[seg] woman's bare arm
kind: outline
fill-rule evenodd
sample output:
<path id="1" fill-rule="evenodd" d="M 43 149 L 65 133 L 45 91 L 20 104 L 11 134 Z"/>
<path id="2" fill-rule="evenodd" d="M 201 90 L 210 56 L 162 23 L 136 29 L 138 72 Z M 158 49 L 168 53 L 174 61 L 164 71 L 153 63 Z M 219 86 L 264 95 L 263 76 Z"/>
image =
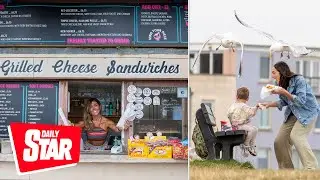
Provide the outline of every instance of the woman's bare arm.
<path id="1" fill-rule="evenodd" d="M 107 128 L 109 128 L 116 132 L 120 132 L 119 128 L 117 127 L 116 126 L 114 122 L 113 121 L 106 118 L 105 117 L 106 123 Z"/>
<path id="2" fill-rule="evenodd" d="M 73 123 L 73 125 L 78 127 L 83 128 L 85 127 L 85 125 L 84 121 L 80 121 L 76 123 Z"/>

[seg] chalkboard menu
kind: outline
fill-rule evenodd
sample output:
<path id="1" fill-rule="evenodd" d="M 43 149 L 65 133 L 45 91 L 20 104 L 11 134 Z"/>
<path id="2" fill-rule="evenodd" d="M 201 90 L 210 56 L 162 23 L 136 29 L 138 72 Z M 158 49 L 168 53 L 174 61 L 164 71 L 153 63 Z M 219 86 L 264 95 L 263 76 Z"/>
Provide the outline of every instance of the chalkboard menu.
<path id="1" fill-rule="evenodd" d="M 58 107 L 58 83 L 45 82 L 0 82 L 0 138 L 8 138 L 7 126 L 12 122 L 16 122 L 49 124 L 58 124 L 58 115 L 57 111 Z"/>
<path id="2" fill-rule="evenodd" d="M 188 43 L 188 7 L 186 4 L 185 6 L 181 6 L 179 9 L 180 17 L 180 41 L 183 43 Z"/>
<path id="3" fill-rule="evenodd" d="M 71 6 L 49 5 L 30 5 L 0 6 L 0 45 L 58 45 L 67 46 L 71 45 L 84 46 L 159 46 L 186 46 L 188 32 L 187 31 L 186 22 L 179 21 L 185 21 L 187 8 L 173 5 L 145 5 L 136 6 L 104 5 L 75 5 Z"/>
<path id="4" fill-rule="evenodd" d="M 138 19 L 137 28 L 137 42 L 140 43 L 179 43 L 177 16 L 177 6 L 172 6 L 166 5 L 150 6 L 142 5 L 141 7 L 137 7 L 137 21 Z"/>

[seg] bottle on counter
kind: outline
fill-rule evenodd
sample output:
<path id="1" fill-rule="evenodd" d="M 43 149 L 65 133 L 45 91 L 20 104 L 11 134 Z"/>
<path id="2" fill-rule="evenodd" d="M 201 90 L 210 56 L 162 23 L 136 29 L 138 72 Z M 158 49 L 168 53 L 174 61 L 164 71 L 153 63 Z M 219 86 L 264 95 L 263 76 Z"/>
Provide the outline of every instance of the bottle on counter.
<path id="1" fill-rule="evenodd" d="M 100 100 L 101 104 L 101 105 L 103 108 L 106 104 L 106 103 L 104 99 L 97 99 Z M 105 114 L 106 113 L 106 109 L 102 108 L 102 111 L 101 114 Z"/>
<path id="2" fill-rule="evenodd" d="M 113 115 L 113 110 L 114 108 L 112 102 L 110 102 L 109 105 L 109 115 Z"/>
<path id="3" fill-rule="evenodd" d="M 108 117 L 109 113 L 109 105 L 106 101 L 105 110 L 105 115 L 107 115 Z"/>
<path id="4" fill-rule="evenodd" d="M 121 110 L 120 106 L 120 102 L 118 98 L 117 97 L 116 104 L 116 115 L 120 115 L 120 108 Z"/>

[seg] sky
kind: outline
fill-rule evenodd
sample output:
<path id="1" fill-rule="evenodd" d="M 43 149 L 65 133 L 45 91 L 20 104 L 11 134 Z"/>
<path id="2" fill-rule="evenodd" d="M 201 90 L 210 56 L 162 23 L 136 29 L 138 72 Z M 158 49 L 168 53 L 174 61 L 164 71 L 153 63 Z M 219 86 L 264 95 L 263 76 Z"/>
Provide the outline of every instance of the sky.
<path id="1" fill-rule="evenodd" d="M 270 40 L 254 31 L 243 26 L 234 18 L 234 10 L 236 10 L 239 18 L 248 24 L 273 35 L 275 38 L 280 39 L 290 44 L 312 47 L 316 47 L 320 48 L 320 1 L 314 0 L 189 0 L 189 37 L 191 43 L 202 43 L 210 36 L 215 33 L 222 33 L 231 32 L 241 41 L 245 44 L 270 45 L 272 43 Z"/>

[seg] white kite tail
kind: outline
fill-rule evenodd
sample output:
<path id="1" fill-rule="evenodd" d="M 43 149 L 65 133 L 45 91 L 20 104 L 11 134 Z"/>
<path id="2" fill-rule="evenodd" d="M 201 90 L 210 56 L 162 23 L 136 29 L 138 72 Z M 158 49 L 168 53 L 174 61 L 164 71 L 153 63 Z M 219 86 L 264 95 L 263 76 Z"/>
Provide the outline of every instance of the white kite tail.
<path id="1" fill-rule="evenodd" d="M 194 62 L 192 68 L 193 69 L 197 61 L 200 56 L 202 51 L 209 41 L 210 42 L 213 38 L 217 38 L 217 36 L 215 33 L 214 35 L 210 37 L 204 42 L 197 55 L 195 59 L 194 58 Z"/>

